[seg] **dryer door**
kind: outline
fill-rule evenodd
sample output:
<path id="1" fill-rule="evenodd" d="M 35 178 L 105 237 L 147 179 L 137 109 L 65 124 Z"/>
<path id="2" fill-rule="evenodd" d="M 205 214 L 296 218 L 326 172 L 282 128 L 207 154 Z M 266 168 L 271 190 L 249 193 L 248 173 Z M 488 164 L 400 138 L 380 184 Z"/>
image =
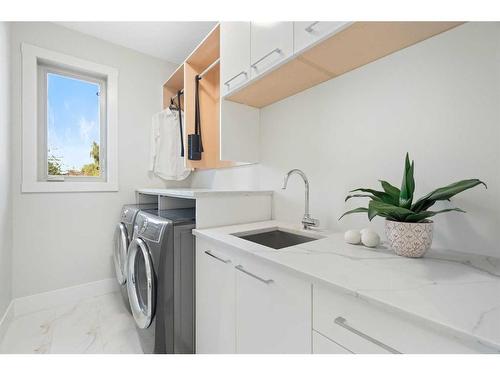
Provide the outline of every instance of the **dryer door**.
<path id="1" fill-rule="evenodd" d="M 127 267 L 127 258 L 128 240 L 127 229 L 123 223 L 119 223 L 115 229 L 114 242 L 114 252 L 113 256 L 115 268 L 116 277 L 120 285 L 124 285 L 127 279 L 126 277 Z"/>
<path id="2" fill-rule="evenodd" d="M 154 271 L 151 256 L 146 244 L 141 238 L 136 238 L 131 243 L 128 250 L 128 259 L 127 288 L 131 309 L 138 328 L 144 329 L 149 327 L 153 318 L 155 307 L 155 302 L 156 289 Z"/>

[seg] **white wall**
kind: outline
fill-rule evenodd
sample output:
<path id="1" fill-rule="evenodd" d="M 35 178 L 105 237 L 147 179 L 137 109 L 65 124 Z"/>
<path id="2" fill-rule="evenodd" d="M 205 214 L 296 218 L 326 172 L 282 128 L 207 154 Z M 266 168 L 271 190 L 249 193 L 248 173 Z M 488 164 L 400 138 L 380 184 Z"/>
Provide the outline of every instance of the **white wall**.
<path id="1" fill-rule="evenodd" d="M 12 229 L 11 182 L 11 168 L 10 127 L 10 55 L 9 24 L 5 22 L 0 22 L 0 319 L 1 319 L 11 299 L 12 286 L 11 279 L 11 274 L 12 262 L 11 257 L 12 235 Z"/>
<path id="2" fill-rule="evenodd" d="M 175 67 L 171 64 L 50 23 L 35 23 L 30 22 L 12 24 L 12 89 L 13 105 L 12 116 L 14 240 L 13 247 L 13 296 L 18 297 L 112 277 L 112 235 L 122 204 L 135 202 L 134 191 L 136 187 L 153 186 L 166 186 L 163 182 L 148 175 L 147 168 L 149 148 L 149 132 L 152 114 L 161 109 L 161 86 Z M 119 72 L 118 92 L 119 122 L 119 193 L 56 193 L 20 194 L 21 176 L 21 63 L 20 44 L 25 42 L 117 68 Z"/>
<path id="3" fill-rule="evenodd" d="M 368 222 L 365 215 L 347 217 L 340 222 L 336 219 L 346 210 L 367 202 L 362 200 L 343 203 L 348 190 L 359 187 L 378 187 L 377 179 L 385 179 L 399 186 L 401 182 L 404 155 L 407 150 L 415 161 L 417 195 L 460 179 L 477 177 L 487 182 L 489 189 L 478 187 L 453 199 L 452 204 L 465 209 L 468 214 L 452 213 L 436 217 L 434 246 L 500 256 L 500 247 L 497 240 L 500 223 L 500 74 L 500 23 L 468 23 L 263 109 L 261 115 L 261 162 L 260 166 L 197 173 L 193 180 L 194 186 L 241 187 L 256 185 L 262 188 L 277 190 L 275 197 L 275 217 L 280 220 L 299 221 L 303 212 L 303 184 L 299 179 L 290 181 L 288 191 L 279 191 L 284 173 L 291 168 L 303 169 L 311 182 L 311 213 L 327 227 L 340 230 L 366 226 Z M 373 225 L 382 233 L 384 220 L 376 218 Z"/>

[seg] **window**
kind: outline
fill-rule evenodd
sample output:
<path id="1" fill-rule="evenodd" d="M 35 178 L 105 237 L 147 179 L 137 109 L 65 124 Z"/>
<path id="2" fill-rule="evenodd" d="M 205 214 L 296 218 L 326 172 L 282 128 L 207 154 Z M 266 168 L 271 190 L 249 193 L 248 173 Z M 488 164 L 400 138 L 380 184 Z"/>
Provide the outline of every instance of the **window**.
<path id="1" fill-rule="evenodd" d="M 117 164 L 116 93 L 117 73 L 115 69 L 25 44 L 23 46 L 23 192 L 90 191 L 117 191 Z"/>
<path id="2" fill-rule="evenodd" d="M 104 78 L 87 75 L 39 63 L 38 70 L 38 98 L 39 102 L 38 111 L 38 126 L 39 132 L 38 147 L 40 151 L 38 176 L 40 181 L 55 180 L 64 180 L 72 178 L 102 181 L 106 180 L 105 161 L 101 159 L 99 155 L 105 155 L 106 113 L 106 82 Z"/>

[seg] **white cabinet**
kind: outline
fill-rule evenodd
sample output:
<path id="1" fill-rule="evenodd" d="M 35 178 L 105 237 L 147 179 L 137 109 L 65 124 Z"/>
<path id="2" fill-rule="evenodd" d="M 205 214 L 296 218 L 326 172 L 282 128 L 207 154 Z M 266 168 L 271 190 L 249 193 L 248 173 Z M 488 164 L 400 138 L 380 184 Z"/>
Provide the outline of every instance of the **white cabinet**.
<path id="1" fill-rule="evenodd" d="M 251 63 L 250 76 L 255 77 L 289 57 L 293 54 L 293 22 L 251 22 Z"/>
<path id="2" fill-rule="evenodd" d="M 236 250 L 197 237 L 196 247 L 196 353 L 312 353 L 311 332 L 311 283 L 294 277 L 285 272 L 251 259 L 246 256 L 236 256 Z"/>
<path id="3" fill-rule="evenodd" d="M 221 96 L 224 96 L 246 82 L 250 79 L 250 31 L 251 27 L 250 22 L 222 22 L 220 25 L 220 49 L 221 89 Z"/>
<path id="4" fill-rule="evenodd" d="M 244 258 L 236 267 L 236 353 L 311 353 L 311 284 L 272 267 Z"/>
<path id="5" fill-rule="evenodd" d="M 312 45 L 317 42 L 338 32 L 350 25 L 350 22 L 334 22 L 312 21 L 308 21 L 304 22 L 294 22 L 294 54 Z"/>
<path id="6" fill-rule="evenodd" d="M 355 296 L 320 285 L 314 283 L 313 290 L 313 329 L 349 351 L 362 354 L 378 354 L 401 353 L 416 354 L 477 353 L 484 352 L 485 347 L 473 342 L 462 342 L 451 336 L 423 324 L 419 324 L 398 314 L 383 310 Z"/>
<path id="7" fill-rule="evenodd" d="M 352 352 L 339 345 L 323 335 L 315 331 L 314 330 L 312 335 L 313 343 L 313 354 L 352 354 Z"/>
<path id="8" fill-rule="evenodd" d="M 228 253 L 203 240 L 197 239 L 196 244 L 196 353 L 235 353 L 235 280 L 234 265 Z"/>
<path id="9" fill-rule="evenodd" d="M 259 161 L 260 147 L 260 110 L 246 105 L 229 101 L 222 98 L 220 112 L 220 159 L 233 161 L 241 163 L 256 163 Z"/>
<path id="10" fill-rule="evenodd" d="M 260 117 L 260 109 L 225 100 L 223 97 L 249 81 L 250 77 L 250 32 L 251 26 L 250 22 L 221 22 L 220 27 L 220 66 L 221 72 L 220 93 L 221 97 L 220 106 L 220 160 L 241 163 L 255 163 L 259 161 Z"/>

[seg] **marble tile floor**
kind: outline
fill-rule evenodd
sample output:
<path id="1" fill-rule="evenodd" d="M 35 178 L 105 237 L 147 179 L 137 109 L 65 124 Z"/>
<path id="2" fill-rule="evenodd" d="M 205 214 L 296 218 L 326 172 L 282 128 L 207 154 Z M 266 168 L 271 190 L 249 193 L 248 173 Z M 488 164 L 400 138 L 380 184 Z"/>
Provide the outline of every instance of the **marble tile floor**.
<path id="1" fill-rule="evenodd" d="M 133 319 L 123 303 L 120 293 L 116 292 L 83 300 L 78 303 L 40 311 L 16 317 L 11 323 L 0 345 L 0 353 L 11 354 L 101 354 L 143 354 Z"/>

